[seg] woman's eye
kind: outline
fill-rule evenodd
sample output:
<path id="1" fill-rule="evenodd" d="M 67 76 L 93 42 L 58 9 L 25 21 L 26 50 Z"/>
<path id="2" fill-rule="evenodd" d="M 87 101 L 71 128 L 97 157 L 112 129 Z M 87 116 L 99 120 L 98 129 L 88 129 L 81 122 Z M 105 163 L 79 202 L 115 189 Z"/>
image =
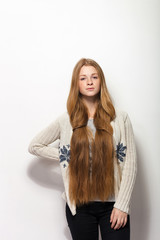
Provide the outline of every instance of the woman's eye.
<path id="1" fill-rule="evenodd" d="M 94 80 L 95 79 L 99 78 L 97 76 L 93 76 Z M 80 80 L 84 80 L 86 78 L 80 78 Z"/>

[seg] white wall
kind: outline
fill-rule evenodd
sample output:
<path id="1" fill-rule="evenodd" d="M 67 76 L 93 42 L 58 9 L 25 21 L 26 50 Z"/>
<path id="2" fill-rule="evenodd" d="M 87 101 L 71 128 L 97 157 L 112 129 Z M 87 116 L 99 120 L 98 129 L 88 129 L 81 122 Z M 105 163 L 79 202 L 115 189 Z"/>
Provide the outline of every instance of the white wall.
<path id="1" fill-rule="evenodd" d="M 105 73 L 107 85 L 116 105 L 121 109 L 127 111 L 131 119 L 134 130 L 138 156 L 138 174 L 133 194 L 131 210 L 131 240 L 157 240 L 159 232 L 160 218 L 160 194 L 159 190 L 160 176 L 159 144 L 160 134 L 159 130 L 160 110 L 158 103 L 160 99 L 159 94 L 159 46 L 160 39 L 159 18 L 160 2 L 155 0 L 91 0 L 68 1 L 62 0 L 29 0 L 25 1 L 19 0 L 8 0 L 0 2 L 0 118 L 0 143 L 1 147 L 0 160 L 0 239 L 7 240 L 26 240 L 30 239 L 47 240 L 56 239 L 60 240 L 71 239 L 65 216 L 65 201 L 60 197 L 64 188 L 58 163 L 35 157 L 27 152 L 28 145 L 33 137 L 66 109 L 66 101 L 68 96 L 72 71 L 75 64 L 82 57 L 92 58 L 100 64 Z"/>

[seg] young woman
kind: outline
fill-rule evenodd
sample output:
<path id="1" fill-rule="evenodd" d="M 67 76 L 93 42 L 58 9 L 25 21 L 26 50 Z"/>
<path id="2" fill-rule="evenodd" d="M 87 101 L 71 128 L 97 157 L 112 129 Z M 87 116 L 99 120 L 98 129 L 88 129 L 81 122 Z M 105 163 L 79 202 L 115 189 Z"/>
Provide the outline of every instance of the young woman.
<path id="1" fill-rule="evenodd" d="M 114 107 L 106 85 L 104 74 L 98 63 L 91 59 L 82 58 L 78 61 L 73 70 L 70 90 L 67 102 L 67 111 L 60 115 L 53 122 L 34 137 L 28 147 L 29 152 L 38 156 L 59 160 L 65 189 L 62 196 L 66 201 L 66 217 L 73 240 L 98 240 L 98 226 L 103 240 L 130 240 L 130 207 L 131 197 L 136 178 L 137 170 L 137 160 L 133 129 L 130 119 L 127 113 Z M 49 145 L 59 138 L 59 144 L 58 148 Z"/>

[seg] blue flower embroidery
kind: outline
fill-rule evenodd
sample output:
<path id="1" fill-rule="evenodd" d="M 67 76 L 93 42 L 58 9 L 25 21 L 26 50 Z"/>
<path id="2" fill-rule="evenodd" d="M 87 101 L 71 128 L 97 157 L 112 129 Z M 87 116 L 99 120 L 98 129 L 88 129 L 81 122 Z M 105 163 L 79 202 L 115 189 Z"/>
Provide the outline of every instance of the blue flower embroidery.
<path id="1" fill-rule="evenodd" d="M 66 166 L 65 162 L 63 165 L 64 169 Z"/>
<path id="2" fill-rule="evenodd" d="M 124 152 L 124 150 L 128 147 L 124 146 L 123 147 L 123 143 L 118 143 L 116 153 L 117 153 L 117 157 L 122 163 L 123 161 L 123 157 L 127 156 L 126 155 Z"/>
<path id="3" fill-rule="evenodd" d="M 66 163 L 69 163 L 70 159 L 70 144 L 66 144 L 68 145 L 64 145 L 61 147 L 59 147 L 59 153 L 60 163 L 64 162 L 63 165 L 64 168 L 67 167 Z"/>

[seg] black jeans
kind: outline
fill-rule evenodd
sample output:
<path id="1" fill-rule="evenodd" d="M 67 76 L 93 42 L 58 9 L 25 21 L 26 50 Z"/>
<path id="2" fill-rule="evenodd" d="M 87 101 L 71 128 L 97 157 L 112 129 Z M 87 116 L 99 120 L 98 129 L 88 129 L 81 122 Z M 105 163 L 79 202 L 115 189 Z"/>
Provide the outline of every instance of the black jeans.
<path id="1" fill-rule="evenodd" d="M 84 206 L 76 207 L 76 215 L 73 216 L 67 203 L 66 201 L 66 217 L 68 224 L 72 237 L 73 240 L 98 240 L 98 227 L 99 225 L 100 229 L 102 240 L 129 240 L 130 238 L 130 216 L 128 213 L 127 218 L 127 222 L 125 226 L 118 229 L 111 228 L 110 217 L 113 207 L 113 206 L 115 202 L 108 202 L 94 201 L 87 204 L 82 205 Z"/>

